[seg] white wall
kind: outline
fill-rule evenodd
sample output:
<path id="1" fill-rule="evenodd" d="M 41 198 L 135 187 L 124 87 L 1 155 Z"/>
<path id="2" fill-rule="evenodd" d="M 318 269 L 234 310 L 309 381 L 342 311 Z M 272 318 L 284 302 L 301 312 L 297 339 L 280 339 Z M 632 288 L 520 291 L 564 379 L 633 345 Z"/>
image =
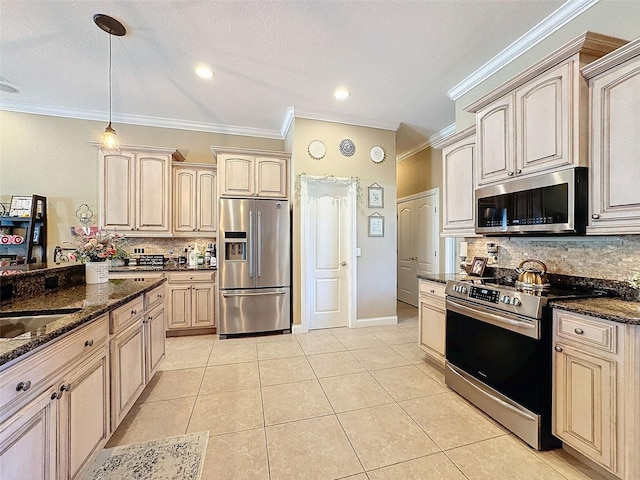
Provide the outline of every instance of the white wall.
<path id="1" fill-rule="evenodd" d="M 296 118 L 294 124 L 295 134 L 291 136 L 292 168 L 294 176 L 304 173 L 310 175 L 332 175 L 336 177 L 359 177 L 362 194 L 357 207 L 357 246 L 362 249 L 362 256 L 357 259 L 357 319 L 366 319 L 396 315 L 396 252 L 397 248 L 396 207 L 395 132 L 343 124 Z M 301 283 L 300 257 L 304 252 L 299 243 L 300 233 L 296 220 L 299 215 L 294 183 L 292 190 L 294 211 L 294 236 L 293 240 L 294 286 Z M 366 191 L 368 187 L 376 182 L 384 188 L 384 209 L 367 209 Z M 367 218 L 375 210 L 385 216 L 385 228 L 384 237 L 368 237 Z M 323 141 L 327 149 L 327 155 L 319 161 L 311 158 L 307 150 L 309 143 L 315 139 Z M 340 141 L 346 138 L 352 139 L 356 146 L 356 153 L 351 157 L 342 156 L 338 148 Z M 380 145 L 386 152 L 386 159 L 378 165 L 369 159 L 369 149 L 375 145 Z M 299 289 L 294 288 L 294 323 L 300 324 L 300 302 Z"/>

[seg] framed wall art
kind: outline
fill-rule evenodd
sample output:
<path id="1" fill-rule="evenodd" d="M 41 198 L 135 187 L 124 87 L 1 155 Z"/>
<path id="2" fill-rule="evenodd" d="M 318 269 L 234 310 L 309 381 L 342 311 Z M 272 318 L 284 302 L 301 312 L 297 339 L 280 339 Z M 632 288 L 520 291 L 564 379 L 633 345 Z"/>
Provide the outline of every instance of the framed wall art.
<path id="1" fill-rule="evenodd" d="M 368 237 L 384 237 L 384 216 L 380 215 L 380 214 L 376 212 L 368 217 Z"/>
<path id="2" fill-rule="evenodd" d="M 374 184 L 368 187 L 368 208 L 384 208 L 384 188 L 375 182 Z"/>

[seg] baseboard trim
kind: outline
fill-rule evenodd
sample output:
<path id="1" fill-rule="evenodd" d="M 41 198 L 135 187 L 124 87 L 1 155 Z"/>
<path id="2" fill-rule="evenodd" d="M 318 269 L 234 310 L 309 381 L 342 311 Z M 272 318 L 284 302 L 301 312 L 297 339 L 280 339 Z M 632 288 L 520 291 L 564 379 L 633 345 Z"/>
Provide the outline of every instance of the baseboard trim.
<path id="1" fill-rule="evenodd" d="M 298 334 L 307 333 L 307 330 L 300 324 L 292 324 L 291 328 L 292 334 Z"/>
<path id="2" fill-rule="evenodd" d="M 373 326 L 395 325 L 398 323 L 398 319 L 396 315 L 391 316 L 381 317 L 375 317 L 360 319 L 356 319 L 356 328 L 370 327 Z"/>

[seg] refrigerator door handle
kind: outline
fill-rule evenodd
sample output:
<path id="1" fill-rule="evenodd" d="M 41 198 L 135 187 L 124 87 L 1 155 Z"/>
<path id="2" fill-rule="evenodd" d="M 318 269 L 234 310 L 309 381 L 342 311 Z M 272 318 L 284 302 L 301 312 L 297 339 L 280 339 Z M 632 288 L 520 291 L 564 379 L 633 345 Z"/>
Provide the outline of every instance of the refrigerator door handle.
<path id="1" fill-rule="evenodd" d="M 288 292 L 284 291 L 280 291 L 276 292 L 267 292 L 245 293 L 222 293 L 223 298 L 238 297 L 256 296 L 277 295 L 284 295 Z"/>
<path id="2" fill-rule="evenodd" d="M 253 260 L 254 252 L 253 243 L 254 239 L 253 226 L 254 221 L 253 218 L 253 211 L 249 211 L 249 230 L 248 247 L 248 251 L 247 253 L 249 261 L 249 277 L 252 278 L 254 277 L 254 267 Z"/>
<path id="3" fill-rule="evenodd" d="M 258 210 L 257 213 L 257 256 L 256 254 L 257 260 L 257 276 L 260 277 L 262 276 L 261 266 L 262 268 L 262 211 Z"/>

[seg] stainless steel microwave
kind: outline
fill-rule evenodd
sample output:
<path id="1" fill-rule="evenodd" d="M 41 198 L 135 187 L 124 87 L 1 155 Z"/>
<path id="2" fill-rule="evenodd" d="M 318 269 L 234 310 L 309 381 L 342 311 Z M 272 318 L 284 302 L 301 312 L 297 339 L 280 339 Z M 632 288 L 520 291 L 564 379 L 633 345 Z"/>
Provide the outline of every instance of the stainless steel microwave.
<path id="1" fill-rule="evenodd" d="M 476 220 L 475 230 L 477 234 L 489 235 L 510 235 L 585 234 L 588 212 L 588 169 L 584 167 L 575 167 L 556 172 L 536 175 L 520 179 L 511 180 L 502 184 L 480 188 L 475 190 Z"/>

